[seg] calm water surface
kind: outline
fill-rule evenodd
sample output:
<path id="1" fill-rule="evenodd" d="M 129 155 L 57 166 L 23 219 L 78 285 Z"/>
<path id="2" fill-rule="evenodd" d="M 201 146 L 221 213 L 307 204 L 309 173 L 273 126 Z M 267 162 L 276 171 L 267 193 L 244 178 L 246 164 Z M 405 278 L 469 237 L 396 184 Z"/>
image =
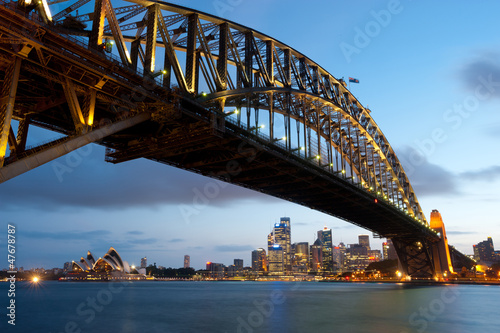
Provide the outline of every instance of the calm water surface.
<path id="1" fill-rule="evenodd" d="M 407 286 L 392 284 L 321 283 L 315 282 L 148 282 L 117 283 L 91 282 L 64 282 L 48 281 L 42 283 L 36 288 L 27 283 L 18 282 L 16 294 L 16 326 L 7 325 L 6 313 L 8 283 L 0 283 L 1 320 L 0 332 L 156 332 L 371 332 L 500 332 L 500 286 Z"/>

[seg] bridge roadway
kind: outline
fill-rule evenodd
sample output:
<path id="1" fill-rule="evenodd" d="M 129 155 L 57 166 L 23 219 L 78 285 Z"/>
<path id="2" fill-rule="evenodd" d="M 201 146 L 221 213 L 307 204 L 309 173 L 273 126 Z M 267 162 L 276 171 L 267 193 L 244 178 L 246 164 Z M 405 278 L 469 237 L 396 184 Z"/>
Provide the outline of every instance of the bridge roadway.
<path id="1" fill-rule="evenodd" d="M 316 103 L 301 117 L 292 115 L 292 107 L 281 113 L 288 124 L 285 141 L 276 139 L 273 133 L 274 103 L 270 97 L 268 107 L 270 128 L 266 133 L 258 123 L 258 109 L 250 95 L 258 97 L 285 94 L 296 104 L 303 103 L 312 93 L 309 88 L 298 89 L 292 85 L 245 88 L 245 67 L 237 76 L 242 88 L 211 90 L 207 97 L 192 86 L 180 84 L 188 78 L 171 64 L 176 58 L 168 53 L 167 38 L 163 38 L 166 51 L 164 66 L 171 65 L 168 75 L 159 75 L 131 65 L 121 51 L 121 60 L 87 45 L 93 41 L 92 32 L 73 31 L 69 33 L 66 27 L 36 20 L 40 16 L 47 21 L 41 9 L 34 12 L 7 0 L 0 8 L 0 70 L 3 74 L 1 120 L 3 125 L 0 145 L 5 150 L 8 144 L 10 155 L 1 155 L 0 183 L 91 142 L 107 146 L 106 162 L 119 163 L 142 157 L 235 184 L 306 206 L 357 225 L 393 240 L 405 273 L 413 277 L 431 278 L 441 273 L 432 250 L 442 239 L 423 218 L 410 184 L 394 186 L 406 178 L 392 150 L 380 132 L 370 134 L 374 127 L 368 113 L 335 78 L 329 78 L 343 108 L 336 106 L 321 114 Z M 61 139 L 36 147 L 26 147 L 26 140 L 29 126 L 39 126 L 64 135 Z M 188 26 L 188 39 L 194 11 L 179 6 L 165 5 L 167 9 L 176 11 Z M 363 110 L 364 117 L 346 114 L 344 97 L 351 99 L 351 110 Z M 297 140 L 305 144 L 292 145 L 291 118 L 297 122 Z M 327 135 L 319 131 L 320 120 L 329 119 Z M 179 87 L 170 87 L 170 70 L 175 73 Z M 140 2 L 151 12 L 160 8 L 152 2 Z M 292 74 L 311 83 L 315 80 L 302 72 Z M 284 50 L 281 61 L 296 55 L 294 50 Z M 17 137 L 10 125 L 11 119 L 19 121 Z M 316 149 L 311 142 L 311 129 L 317 133 Z M 212 18 L 221 29 L 228 29 L 220 19 Z M 221 109 L 216 107 L 219 96 L 225 96 Z M 120 44 L 120 34 L 113 33 L 112 37 Z M 112 23 L 115 18 L 106 11 L 106 18 Z M 308 69 L 319 71 L 319 67 L 307 64 Z M 249 29 L 230 22 L 232 28 Z M 229 112 L 224 109 L 224 103 L 233 107 Z M 141 58 L 143 64 L 148 63 L 147 54 Z M 270 56 L 276 68 L 279 60 Z M 332 109 L 341 120 L 335 122 Z M 211 18 L 209 14 L 199 13 L 205 19 Z M 231 94 L 240 96 L 239 100 L 231 99 Z M 337 142 L 333 125 L 338 127 Z M 357 134 L 344 139 L 351 131 Z M 245 104 L 246 122 L 242 115 Z M 249 49 L 243 50 L 248 59 Z M 195 62 L 198 72 L 202 66 Z M 322 90 L 329 86 L 325 80 Z M 90 38 L 74 37 L 79 34 Z M 301 133 L 298 125 L 305 126 Z"/>

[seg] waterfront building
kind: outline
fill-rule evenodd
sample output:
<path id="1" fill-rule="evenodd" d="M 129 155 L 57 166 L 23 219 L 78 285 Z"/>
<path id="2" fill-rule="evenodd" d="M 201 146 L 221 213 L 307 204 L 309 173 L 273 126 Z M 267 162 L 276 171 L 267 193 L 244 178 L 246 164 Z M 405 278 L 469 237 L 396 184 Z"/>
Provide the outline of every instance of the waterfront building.
<path id="1" fill-rule="evenodd" d="M 320 239 L 318 238 L 311 247 L 310 250 L 310 261 L 311 271 L 316 272 L 322 271 L 321 270 L 323 261 L 322 252 L 322 244 Z"/>
<path id="2" fill-rule="evenodd" d="M 345 251 L 345 246 L 343 250 L 340 246 L 334 246 L 332 250 L 333 270 L 337 272 L 342 272 L 343 270 L 344 255 Z"/>
<path id="3" fill-rule="evenodd" d="M 131 274 L 131 268 L 127 261 L 124 261 L 115 249 L 112 246 L 104 256 L 96 260 L 93 254 L 89 250 L 86 257 L 81 257 L 79 262 L 72 261 L 71 272 L 67 273 L 66 280 L 79 279 L 105 280 L 114 279 L 120 279 L 127 278 L 140 279 L 146 277 L 139 274 Z"/>
<path id="4" fill-rule="evenodd" d="M 327 229 L 325 226 L 324 229 L 317 232 L 318 238 L 321 242 L 322 246 L 321 248 L 322 252 L 322 271 L 328 272 L 332 272 L 334 267 L 333 266 L 333 262 L 332 251 L 333 247 L 332 238 L 332 233 L 331 229 Z"/>
<path id="5" fill-rule="evenodd" d="M 307 242 L 300 242 L 293 245 L 294 250 L 293 253 L 294 253 L 293 258 L 293 271 L 296 272 L 304 273 L 308 272 L 309 268 L 309 243 Z"/>
<path id="6" fill-rule="evenodd" d="M 244 267 L 243 260 L 244 259 L 234 259 L 234 266 L 235 266 L 237 270 L 243 270 L 243 265 Z"/>
<path id="7" fill-rule="evenodd" d="M 367 250 L 370 250 L 370 244 L 369 235 L 359 235 L 358 237 L 358 241 L 359 245 L 363 246 L 367 248 Z"/>
<path id="8" fill-rule="evenodd" d="M 265 249 L 261 248 L 258 249 L 253 251 L 252 252 L 252 270 L 256 272 L 266 272 L 267 270 L 267 258 Z"/>
<path id="9" fill-rule="evenodd" d="M 275 245 L 279 245 L 283 252 L 283 260 L 284 270 L 287 272 L 291 272 L 292 268 L 292 254 L 291 237 L 291 233 L 290 218 L 286 217 L 282 217 L 279 223 L 276 223 L 272 231 L 268 236 L 268 254 L 270 254 L 271 250 L 275 251 Z M 271 264 L 271 260 L 269 258 L 269 264 Z M 268 270 L 271 272 L 271 269 Z"/>
<path id="10" fill-rule="evenodd" d="M 268 251 L 269 270 L 269 274 L 274 275 L 283 275 L 285 274 L 285 270 L 284 251 L 280 244 L 274 244 L 272 248 Z"/>
<path id="11" fill-rule="evenodd" d="M 225 270 L 225 266 L 221 263 L 207 262 L 206 265 L 206 270 L 208 273 L 208 277 L 216 279 L 219 279 L 224 277 Z"/>
<path id="12" fill-rule="evenodd" d="M 192 267 L 190 265 L 190 256 L 188 255 L 184 255 L 184 263 L 183 267 L 186 268 Z"/>
<path id="13" fill-rule="evenodd" d="M 383 244 L 383 259 L 386 260 L 393 260 L 398 259 L 397 254 L 395 250 L 394 246 L 391 240 L 389 238 L 386 243 L 385 241 Z"/>
<path id="14" fill-rule="evenodd" d="M 474 258 L 476 261 L 480 261 L 488 263 L 492 263 L 496 261 L 496 259 L 493 242 L 491 237 L 488 237 L 487 240 L 481 242 L 475 245 L 473 245 L 474 254 Z"/>

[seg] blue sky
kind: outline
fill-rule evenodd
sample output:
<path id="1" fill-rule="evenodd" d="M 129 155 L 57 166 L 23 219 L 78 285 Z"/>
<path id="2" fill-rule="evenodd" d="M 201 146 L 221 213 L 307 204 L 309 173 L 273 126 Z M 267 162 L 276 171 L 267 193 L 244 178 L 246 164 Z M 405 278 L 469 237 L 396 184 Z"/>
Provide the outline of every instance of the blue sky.
<path id="1" fill-rule="evenodd" d="M 269 35 L 305 54 L 336 77 L 355 77 L 361 82 L 350 85 L 351 90 L 361 103 L 371 109 L 374 118 L 403 162 L 427 218 L 433 208 L 442 214 L 448 233 L 449 242 L 465 253 L 472 253 L 472 245 L 489 237 L 500 242 L 500 221 L 496 212 L 500 182 L 500 160 L 497 144 L 500 139 L 500 24 L 498 18 L 500 3 L 493 1 L 470 2 L 462 1 L 351 1 L 347 2 L 317 1 L 312 2 L 276 0 L 270 1 L 217 0 L 213 1 L 178 1 L 174 2 L 229 19 Z M 150 263 L 174 267 L 182 266 L 183 254 L 190 254 L 194 268 L 202 268 L 207 260 L 230 265 L 234 258 L 241 258 L 250 265 L 250 250 L 266 246 L 266 237 L 273 223 L 283 216 L 291 217 L 292 242 L 314 241 L 314 234 L 324 226 L 333 228 L 333 242 L 356 243 L 358 235 L 369 232 L 337 219 L 291 203 L 146 160 L 139 160 L 113 166 L 104 162 L 104 148 L 91 145 L 0 185 L 1 228 L 7 230 L 8 222 L 17 225 L 18 265 L 26 267 L 61 267 L 65 261 L 77 260 L 89 250 L 101 257 L 111 245 L 130 263 L 139 264 L 141 257 L 147 256 Z M 217 193 L 205 202 L 196 198 L 196 192 L 211 189 Z M 32 143 L 47 138 L 47 133 L 33 131 Z M 380 248 L 381 240 L 372 238 L 373 248 Z M 6 237 L 1 237 L 0 246 L 6 247 Z"/>

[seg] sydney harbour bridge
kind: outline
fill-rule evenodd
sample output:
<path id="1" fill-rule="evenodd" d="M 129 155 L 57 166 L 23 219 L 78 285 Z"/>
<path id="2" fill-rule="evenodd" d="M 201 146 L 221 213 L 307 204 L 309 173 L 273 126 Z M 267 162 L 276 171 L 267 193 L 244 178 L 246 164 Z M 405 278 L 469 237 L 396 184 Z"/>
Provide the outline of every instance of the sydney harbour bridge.
<path id="1" fill-rule="evenodd" d="M 368 110 L 353 96 L 344 83 L 305 55 L 273 38 L 245 26 L 195 10 L 159 1 L 129 0 L 122 6 L 114 6 L 111 0 L 0 0 L 0 183 L 10 179 L 90 143 L 106 146 L 106 162 L 115 163 L 144 158 L 202 174 L 300 204 L 355 224 L 392 240 L 405 274 L 413 278 L 439 278 L 452 270 L 444 226 L 438 211 L 431 212 L 431 221 L 427 221 L 408 178 L 393 149 Z M 58 133 L 59 139 L 33 146 L 26 145 L 31 125 Z"/>

